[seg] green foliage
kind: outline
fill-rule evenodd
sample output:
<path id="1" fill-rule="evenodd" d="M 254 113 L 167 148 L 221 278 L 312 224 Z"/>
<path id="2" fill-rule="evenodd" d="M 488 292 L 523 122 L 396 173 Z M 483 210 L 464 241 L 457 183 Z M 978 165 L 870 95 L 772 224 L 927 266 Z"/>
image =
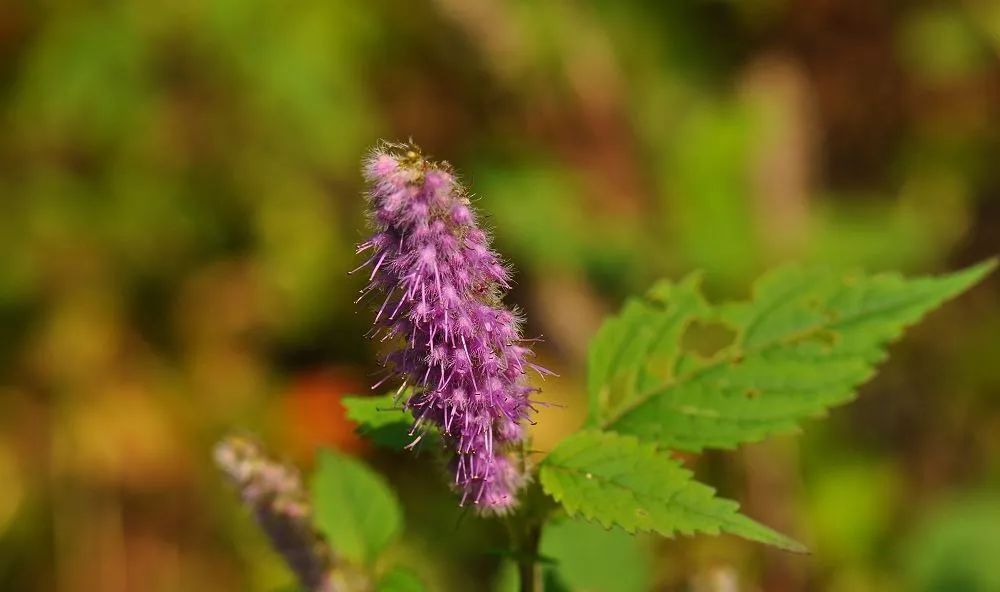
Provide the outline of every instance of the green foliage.
<path id="1" fill-rule="evenodd" d="M 408 390 L 400 395 L 390 394 L 374 397 L 343 397 L 341 401 L 347 412 L 348 418 L 358 424 L 358 433 L 372 440 L 375 444 L 397 450 L 401 449 L 414 439 L 409 434 L 413 421 L 412 415 L 400 405 L 400 401 L 405 401 L 411 392 Z"/>
<path id="2" fill-rule="evenodd" d="M 656 285 L 644 300 L 628 301 L 622 313 L 604 324 L 592 345 L 588 383 L 591 404 L 589 424 L 682 450 L 698 451 L 704 448 L 728 448 L 796 428 L 801 420 L 853 399 L 856 388 L 873 376 L 875 365 L 886 357 L 886 345 L 929 311 L 973 285 L 994 267 L 992 260 L 953 274 L 907 280 L 896 274 L 840 276 L 829 270 L 788 266 L 763 276 L 755 285 L 752 300 L 712 307 L 701 296 L 698 274 L 676 284 L 665 281 Z M 734 340 L 707 358 L 683 346 L 685 334 L 693 323 L 723 325 L 736 333 Z"/>
<path id="3" fill-rule="evenodd" d="M 380 133 L 412 135 L 436 156 L 452 160 L 471 183 L 502 251 L 518 270 L 519 297 L 531 295 L 532 327 L 553 307 L 570 319 L 586 319 L 600 296 L 627 295 L 667 271 L 704 268 L 718 288 L 746 287 L 749 273 L 773 259 L 802 258 L 845 266 L 913 270 L 997 251 L 1000 106 L 990 91 L 1000 71 L 1000 1 L 878 3 L 878 26 L 865 28 L 863 56 L 843 35 L 824 40 L 822 57 L 787 38 L 811 38 L 839 22 L 870 23 L 869 3 L 749 2 L 490 2 L 487 16 L 460 3 L 237 0 L 178 2 L 4 2 L 0 210 L 0 372 L 4 377 L 0 419 L 0 475 L 0 590 L 52 589 L 52 545 L 80 583 L 132 572 L 132 554 L 94 545 L 110 509 L 125 507 L 129 521 L 120 544 L 135 550 L 154 532 L 159 546 L 185 552 L 144 554 L 143 570 L 185 589 L 268 591 L 289 576 L 242 513 L 193 512 L 188 519 L 163 523 L 163 506 L 145 499 L 184 499 L 200 509 L 233 502 L 229 491 L 203 483 L 203 446 L 222 426 L 247 422 L 251 433 L 296 435 L 285 455 L 300 462 L 314 441 L 340 435 L 332 423 L 301 421 L 316 409 L 311 393 L 278 391 L 308 381 L 317 365 L 334 367 L 338 392 L 363 379 L 379 346 L 344 337 L 364 334 L 371 316 L 352 303 L 364 278 L 346 277 L 363 222 L 359 158 Z M 811 511 L 806 522 L 818 556 L 796 566 L 815 590 L 921 590 L 891 558 L 926 509 L 896 497 L 914 489 L 957 490 L 998 484 L 996 394 L 1000 392 L 1000 283 L 995 279 L 968 308 L 914 337 L 866 411 L 832 424 L 801 450 L 807 486 L 777 493 Z M 426 556 L 427 572 L 484 578 L 491 562 L 468 558 L 496 525 L 470 518 L 452 520 L 453 498 L 430 476 L 407 480 L 398 497 L 413 500 L 422 530 L 413 540 L 439 542 Z M 540 354 L 564 372 L 546 394 L 580 410 L 576 374 L 580 324 L 549 317 Z M 773 574 L 744 553 L 731 562 L 745 589 L 763 589 Z M 988 575 L 1000 550 L 977 542 L 956 560 L 942 554 L 941 570 L 977 560 Z M 887 80 L 884 91 L 856 95 L 864 80 Z M 856 462 L 878 470 L 843 471 L 845 447 Z M 934 528 L 920 544 L 930 547 L 948 531 Z M 994 523 L 984 514 L 967 519 L 986 530 Z M 547 420 L 537 430 L 545 438 L 559 428 Z M 885 503 L 895 511 L 868 521 Z M 740 472 L 743 461 L 719 469 Z"/>
<path id="4" fill-rule="evenodd" d="M 501 168 L 474 171 L 477 191 L 491 198 L 490 216 L 504 233 L 500 236 L 505 254 L 531 261 L 533 265 L 564 268 L 579 266 L 591 273 L 624 282 L 634 266 L 631 256 L 636 244 L 635 232 L 628 219 L 613 212 L 601 212 L 599 216 L 579 205 L 583 181 L 564 168 L 556 166 L 527 166 L 511 163 Z M 525 211 L 533 212 L 532 216 L 524 216 Z"/>
<path id="5" fill-rule="evenodd" d="M 319 452 L 317 467 L 311 482 L 311 494 L 316 527 L 329 541 L 338 554 L 358 563 L 370 563 L 400 533 L 402 526 L 402 514 L 399 503 L 394 494 L 382 477 L 357 460 L 328 450 Z"/>
<path id="6" fill-rule="evenodd" d="M 696 451 L 706 448 L 727 448 L 795 428 L 800 421 L 853 398 L 856 388 L 872 376 L 876 365 L 886 357 L 886 346 L 930 310 L 967 289 L 994 268 L 992 260 L 951 275 L 907 280 L 895 274 L 839 276 L 830 270 L 789 266 L 766 275 L 756 283 L 751 300 L 712 306 L 702 296 L 698 273 L 677 283 L 659 282 L 643 300 L 630 300 L 619 315 L 606 322 L 591 345 L 588 380 L 591 429 L 566 438 L 540 464 L 540 481 L 544 490 L 563 505 L 568 513 L 633 532 L 654 531 L 663 535 L 726 532 L 793 551 L 805 551 L 801 545 L 739 514 L 737 503 L 715 497 L 712 489 L 693 480 L 690 472 L 660 447 Z M 732 332 L 733 339 L 710 355 L 701 354 L 685 342 L 694 325 L 719 326 Z"/>
<path id="7" fill-rule="evenodd" d="M 979 493 L 952 500 L 939 508 L 916 528 L 906 549 L 905 570 L 909 580 L 907 589 L 919 592 L 982 592 L 1000 590 L 1000 572 L 995 568 L 996 558 L 1000 556 L 1000 502 L 994 490 L 985 494 Z"/>
<path id="8" fill-rule="evenodd" d="M 588 369 L 588 389 L 590 397 L 590 425 L 597 425 L 603 422 L 616 410 L 634 403 L 646 387 L 670 380 L 685 358 L 680 348 L 681 338 L 691 321 L 707 316 L 709 309 L 699 291 L 700 275 L 693 274 L 677 285 L 666 282 L 659 283 L 648 293 L 652 303 L 670 303 L 669 308 L 660 308 L 640 300 L 629 300 L 620 315 L 605 322 L 590 346 Z"/>
<path id="9" fill-rule="evenodd" d="M 376 588 L 376 592 L 426 592 L 428 589 L 418 577 L 408 569 L 396 567 L 385 574 L 379 581 Z"/>
<path id="10" fill-rule="evenodd" d="M 650 589 L 652 577 L 651 556 L 643 541 L 618 529 L 607 530 L 596 524 L 579 520 L 568 519 L 553 522 L 545 527 L 540 548 L 541 555 L 552 559 L 556 565 L 547 568 L 569 590 L 585 590 L 591 592 L 643 592 Z"/>
<path id="11" fill-rule="evenodd" d="M 807 487 L 810 492 L 808 503 L 803 505 L 805 523 L 810 525 L 812 544 L 823 549 L 824 558 L 859 561 L 868 557 L 877 559 L 882 551 L 881 541 L 899 519 L 899 510 L 905 495 L 887 462 L 855 458 L 848 461 L 831 459 L 808 479 Z"/>
<path id="12" fill-rule="evenodd" d="M 579 515 L 608 529 L 616 525 L 627 532 L 650 531 L 665 535 L 725 532 L 801 553 L 802 545 L 738 513 L 738 503 L 717 497 L 713 489 L 692 479 L 692 474 L 662 448 L 693 450 L 731 447 L 795 428 L 801 420 L 852 398 L 857 387 L 873 375 L 875 366 L 886 357 L 886 346 L 930 310 L 974 284 L 995 266 L 991 261 L 951 275 L 908 280 L 894 274 L 840 276 L 827 269 L 786 266 L 759 279 L 750 300 L 713 306 L 702 296 L 698 273 L 677 283 L 659 282 L 643 300 L 630 300 L 620 314 L 603 325 L 591 347 L 589 363 L 590 429 L 563 440 L 539 465 L 539 479 L 544 491 L 560 502 L 571 516 Z M 360 425 L 360 431 L 382 444 L 398 448 L 405 444 L 412 417 L 397 405 L 397 396 L 344 398 L 349 417 Z M 555 530 L 549 542 L 572 567 L 566 570 L 550 567 L 548 577 L 570 589 L 577 588 L 593 555 L 604 555 L 602 538 L 573 535 L 559 539 Z M 703 354 L 687 343 L 694 326 L 723 328 L 734 337 L 712 354 Z M 355 539 L 375 542 L 357 557 L 370 559 L 394 529 L 353 528 Z M 327 475 L 327 488 L 344 483 Z"/>
<path id="13" fill-rule="evenodd" d="M 678 217 L 672 208 L 667 209 L 671 214 L 665 221 L 670 233 L 676 236 L 678 251 L 683 253 L 690 268 L 711 269 L 714 277 L 732 285 L 742 282 L 752 271 L 760 256 L 761 244 L 754 227 L 752 188 L 746 182 L 746 159 L 753 149 L 754 123 L 751 110 L 743 103 L 727 101 L 700 101 L 678 124 L 679 132 L 685 139 L 683 143 L 673 144 L 664 154 L 659 174 L 662 188 L 676 207 L 685 213 Z M 714 232 L 706 233 L 704 228 L 712 228 Z"/>
<path id="14" fill-rule="evenodd" d="M 662 535 L 726 532 L 793 551 L 805 551 L 801 545 L 739 514 L 737 503 L 716 497 L 712 489 L 693 480 L 690 472 L 666 453 L 657 450 L 656 445 L 644 443 L 633 437 L 606 432 L 582 431 L 564 440 L 545 458 L 540 467 L 540 480 L 544 490 L 562 504 L 570 515 L 579 514 L 608 528 L 616 524 L 628 532 L 654 531 Z"/>

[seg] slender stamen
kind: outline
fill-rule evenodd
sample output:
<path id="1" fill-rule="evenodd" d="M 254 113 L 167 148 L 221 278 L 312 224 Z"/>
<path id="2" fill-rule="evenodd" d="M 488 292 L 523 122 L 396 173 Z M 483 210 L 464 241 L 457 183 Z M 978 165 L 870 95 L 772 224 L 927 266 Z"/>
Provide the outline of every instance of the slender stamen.
<path id="1" fill-rule="evenodd" d="M 348 272 L 348 275 L 351 275 L 362 269 L 366 267 L 371 263 L 374 258 L 374 256 L 373 256 L 367 260 L 356 268 Z"/>
<path id="2" fill-rule="evenodd" d="M 369 281 L 373 281 L 377 273 L 389 252 L 383 252 L 376 265 L 375 266 L 369 279 Z"/>

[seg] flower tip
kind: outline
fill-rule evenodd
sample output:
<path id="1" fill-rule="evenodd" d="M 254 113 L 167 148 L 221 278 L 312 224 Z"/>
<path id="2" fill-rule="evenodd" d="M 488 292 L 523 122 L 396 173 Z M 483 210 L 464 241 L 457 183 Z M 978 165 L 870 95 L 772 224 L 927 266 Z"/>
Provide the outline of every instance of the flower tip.
<path id="1" fill-rule="evenodd" d="M 367 178 L 371 180 L 383 180 L 395 173 L 399 165 L 398 161 L 390 155 L 381 151 L 376 151 L 367 161 L 364 171 Z"/>

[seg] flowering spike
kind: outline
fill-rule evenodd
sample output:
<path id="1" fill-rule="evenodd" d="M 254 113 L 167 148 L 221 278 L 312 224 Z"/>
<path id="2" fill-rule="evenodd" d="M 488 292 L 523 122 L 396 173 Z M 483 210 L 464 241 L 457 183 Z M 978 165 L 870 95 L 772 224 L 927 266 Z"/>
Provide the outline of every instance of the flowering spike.
<path id="1" fill-rule="evenodd" d="M 524 439 L 523 423 L 533 410 L 529 396 L 537 390 L 525 384 L 523 368 L 529 367 L 547 373 L 526 360 L 532 353 L 521 336 L 519 315 L 502 305 L 502 292 L 510 286 L 510 271 L 490 248 L 487 234 L 480 229 L 466 193 L 447 164 L 430 162 L 413 145 L 385 145 L 372 152 L 363 169 L 369 185 L 368 203 L 373 236 L 358 246 L 358 253 L 372 250 L 362 268 L 374 264 L 365 293 L 376 290 L 386 295 L 373 324 L 398 338 L 398 347 L 384 359 L 403 382 L 417 386 L 405 404 L 420 422 L 437 426 L 453 456 L 454 482 L 463 502 L 473 501 L 481 513 L 503 514 L 516 505 L 518 491 L 526 484 L 524 465 L 512 452 Z"/>

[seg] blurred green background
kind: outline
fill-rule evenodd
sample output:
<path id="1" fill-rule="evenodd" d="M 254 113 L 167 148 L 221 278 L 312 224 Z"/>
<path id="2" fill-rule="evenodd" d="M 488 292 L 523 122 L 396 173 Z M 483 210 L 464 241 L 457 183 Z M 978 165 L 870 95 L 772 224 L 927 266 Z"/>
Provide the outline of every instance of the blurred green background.
<path id="1" fill-rule="evenodd" d="M 529 333 L 545 335 L 542 358 L 563 377 L 546 383 L 547 407 L 535 432 L 540 451 L 582 422 L 585 347 L 603 316 L 655 279 L 704 267 L 713 296 L 740 296 L 759 271 L 788 259 L 920 273 L 951 269 L 1000 252 L 1000 3 L 848 0 L 661 1 L 395 0 L 176 0 L 172 2 L 6 0 L 0 11 L 0 589 L 16 591 L 271 591 L 292 580 L 209 462 L 212 442 L 229 429 L 245 427 L 289 460 L 308 468 L 316 446 L 332 445 L 364 456 L 389 476 L 407 507 L 407 535 L 393 553 L 440 590 L 487 590 L 503 578 L 498 527 L 458 512 L 430 456 L 406 457 L 375 451 L 356 440 L 338 402 L 341 394 L 368 391 L 376 352 L 362 337 L 371 314 L 351 304 L 362 279 L 345 276 L 364 228 L 359 161 L 379 139 L 413 140 L 461 170 L 494 230 L 497 246 L 516 266 L 518 286 L 507 300 L 527 310 Z M 999 591 L 1000 585 L 1000 279 L 995 276 L 909 334 L 857 402 L 807 426 L 805 434 L 690 460 L 698 473 L 744 504 L 748 514 L 809 544 L 812 556 L 790 556 L 727 537 L 662 541 L 561 525 L 546 548 L 556 556 L 567 539 L 593 548 L 566 552 L 574 590 L 798 591 Z"/>

